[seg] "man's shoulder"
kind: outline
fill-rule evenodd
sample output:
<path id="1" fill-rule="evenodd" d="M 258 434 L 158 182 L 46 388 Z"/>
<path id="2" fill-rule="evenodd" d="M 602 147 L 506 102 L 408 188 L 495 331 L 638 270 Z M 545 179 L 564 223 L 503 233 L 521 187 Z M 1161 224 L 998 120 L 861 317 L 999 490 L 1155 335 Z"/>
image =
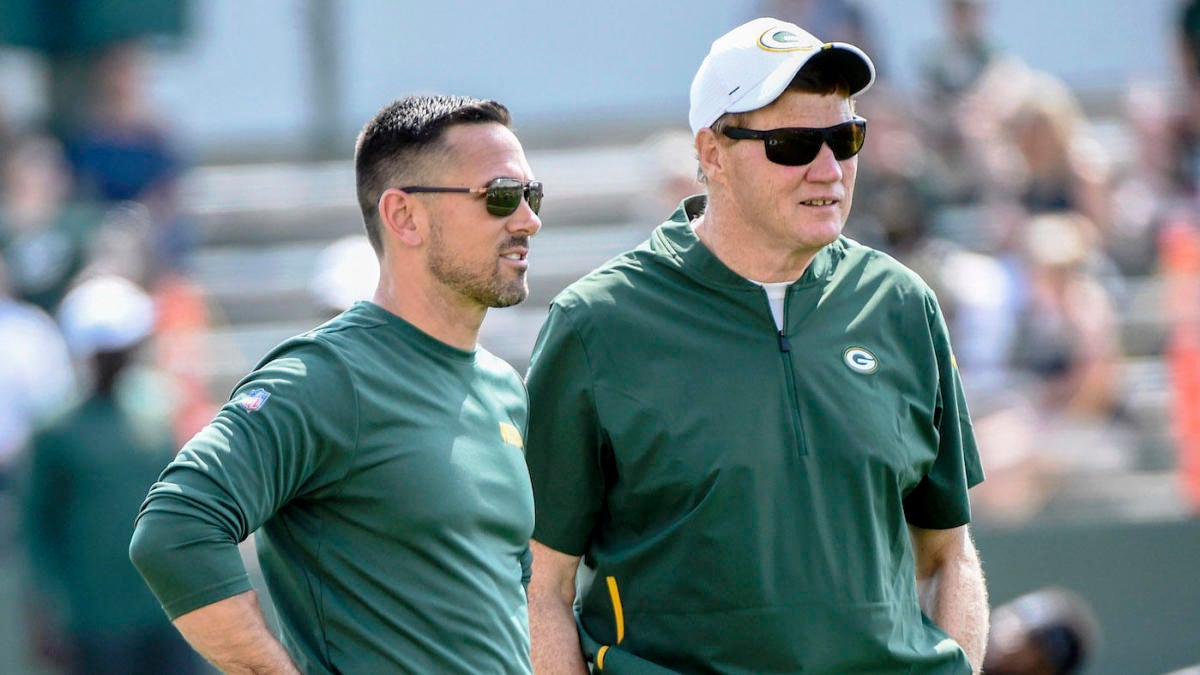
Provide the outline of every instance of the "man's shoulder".
<path id="1" fill-rule="evenodd" d="M 487 375 L 495 381 L 511 384 L 519 388 L 523 387 L 523 381 L 520 375 L 510 363 L 482 346 L 477 346 L 475 362 L 478 371 Z"/>
<path id="2" fill-rule="evenodd" d="M 279 343 L 268 355 L 287 353 L 295 355 L 303 355 L 307 358 L 322 359 L 347 358 L 355 352 L 369 347 L 369 342 L 362 339 L 364 332 L 386 325 L 386 320 L 380 316 L 378 311 L 365 303 L 358 303 L 345 311 L 306 331 L 293 336 Z"/>
<path id="3" fill-rule="evenodd" d="M 387 321 L 381 314 L 381 310 L 367 302 L 359 302 L 321 324 L 303 333 L 299 337 L 308 337 L 330 339 L 336 339 L 354 335 L 355 331 L 366 330 L 386 325 Z"/>
<path id="4" fill-rule="evenodd" d="M 669 256 L 655 240 L 656 231 L 651 237 L 637 246 L 612 258 L 569 285 L 554 298 L 553 304 L 568 308 L 600 307 L 611 306 L 624 299 L 631 299 L 637 295 L 657 292 L 660 285 L 656 282 L 671 272 L 673 266 Z"/>
<path id="5" fill-rule="evenodd" d="M 344 363 L 347 357 L 345 346 L 341 340 L 331 340 L 318 328 L 284 339 L 263 355 L 243 381 L 265 377 L 297 382 L 304 381 L 324 380 L 336 376 L 346 370 Z"/>
<path id="6" fill-rule="evenodd" d="M 841 236 L 831 247 L 833 255 L 839 256 L 838 273 L 843 276 L 850 275 L 860 278 L 874 279 L 876 283 L 909 291 L 924 293 L 930 288 L 920 275 L 887 253 L 860 243 L 846 236 Z"/>

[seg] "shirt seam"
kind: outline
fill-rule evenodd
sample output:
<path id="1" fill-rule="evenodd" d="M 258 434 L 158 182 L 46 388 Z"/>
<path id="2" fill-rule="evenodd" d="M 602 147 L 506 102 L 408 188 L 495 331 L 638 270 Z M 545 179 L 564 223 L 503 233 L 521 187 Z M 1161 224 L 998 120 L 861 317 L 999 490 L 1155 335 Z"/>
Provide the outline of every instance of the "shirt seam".
<path id="1" fill-rule="evenodd" d="M 588 376 L 588 385 L 589 397 L 593 415 L 598 420 L 600 419 L 595 396 L 596 383 L 595 372 L 592 366 L 592 359 L 588 351 L 588 344 L 583 338 L 570 308 L 563 304 L 557 305 L 562 311 L 574 338 L 579 344 Z"/>
<path id="2" fill-rule="evenodd" d="M 572 336 L 579 346 L 587 376 L 586 388 L 591 414 L 596 423 L 596 449 L 598 453 L 602 452 L 604 447 L 611 445 L 607 438 L 599 411 L 596 393 L 597 387 L 595 372 L 592 365 L 592 359 L 588 351 L 588 346 L 579 329 L 577 321 L 572 315 L 572 310 L 566 304 L 556 304 L 561 311 Z M 594 459 L 600 467 L 600 474 L 603 478 L 605 473 L 601 458 L 598 454 Z M 591 535 L 590 531 L 584 541 L 583 547 L 586 552 Z M 599 504 L 602 511 L 606 505 L 606 499 Z M 595 523 L 591 526 L 594 530 Z"/>
<path id="3" fill-rule="evenodd" d="M 354 441 L 351 456 L 347 459 L 343 473 L 336 480 L 337 487 L 333 491 L 334 498 L 340 496 L 345 488 L 345 480 L 359 457 L 361 434 L 361 405 L 357 380 L 354 372 L 349 366 L 345 359 L 324 334 L 314 334 L 313 341 L 321 345 L 333 358 L 350 382 L 353 395 L 354 419 Z M 326 589 L 324 569 L 324 550 L 326 546 L 325 531 L 326 522 L 321 521 L 321 533 L 318 537 L 317 566 L 317 582 L 318 596 L 316 606 L 321 617 L 320 626 L 322 656 L 326 663 L 332 663 L 330 640 L 328 634 L 329 627 L 326 618 L 325 593 Z M 365 331 L 370 327 L 363 327 Z"/>

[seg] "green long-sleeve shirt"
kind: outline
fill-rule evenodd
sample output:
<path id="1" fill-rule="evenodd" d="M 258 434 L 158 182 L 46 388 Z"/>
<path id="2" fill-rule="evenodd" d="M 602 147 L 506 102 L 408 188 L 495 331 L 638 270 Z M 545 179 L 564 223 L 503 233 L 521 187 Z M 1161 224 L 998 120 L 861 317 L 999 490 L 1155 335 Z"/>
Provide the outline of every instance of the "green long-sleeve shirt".
<path id="1" fill-rule="evenodd" d="M 279 345 L 241 383 L 214 421 L 183 448 L 145 500 L 131 547 L 131 556 L 172 618 L 251 588 L 235 545 L 257 529 L 260 565 L 280 618 L 284 644 L 305 672 L 375 673 L 380 672 L 529 673 L 527 604 L 523 584 L 529 574 L 528 540 L 533 528 L 532 495 L 521 446 L 527 418 L 527 396 L 519 377 L 508 365 L 482 349 L 466 352 L 439 342 L 377 306 L 364 301 L 324 326 Z"/>

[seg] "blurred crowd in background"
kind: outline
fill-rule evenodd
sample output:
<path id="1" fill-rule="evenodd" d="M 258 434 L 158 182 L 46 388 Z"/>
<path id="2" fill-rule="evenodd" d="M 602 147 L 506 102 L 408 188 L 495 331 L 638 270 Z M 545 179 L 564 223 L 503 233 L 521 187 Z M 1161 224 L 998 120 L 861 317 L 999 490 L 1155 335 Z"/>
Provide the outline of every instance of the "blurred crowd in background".
<path id="1" fill-rule="evenodd" d="M 887 252 L 923 275 L 945 307 L 988 478 L 972 495 L 980 526 L 1014 527 L 1050 516 L 1066 497 L 1112 477 L 1141 472 L 1169 475 L 1167 501 L 1186 514 L 1200 508 L 1200 1 L 1180 2 L 1174 32 L 1157 47 L 1171 51 L 1180 72 L 1159 82 L 1131 83 L 1098 121 L 1065 83 L 995 46 L 987 31 L 986 2 L 943 0 L 942 38 L 928 47 L 915 92 L 891 87 L 887 63 L 857 109 L 870 123 L 847 235 Z M 86 98 L 72 124 L 17 129 L 7 121 L 0 101 L 0 549 L 19 552 L 32 574 L 26 589 L 25 633 L 30 651 L 73 672 L 100 672 L 124 650 L 143 654 L 157 644 L 164 664 L 181 657 L 164 618 L 125 558 L 133 517 L 158 469 L 213 413 L 218 402 L 200 365 L 212 314 L 203 289 L 188 274 L 197 236 L 179 197 L 180 182 L 191 168 L 144 88 L 142 43 L 110 44 L 89 63 Z M 880 25 L 854 0 L 762 2 L 761 13 L 793 21 L 824 39 L 851 42 L 870 52 Z M 647 167 L 659 178 L 640 211 L 647 233 L 697 184 L 689 139 L 671 129 L 647 142 Z M 189 666 L 178 664 L 146 672 L 182 672 Z"/>
<path id="2" fill-rule="evenodd" d="M 21 615 L 28 649 L 43 661 L 73 673 L 188 672 L 196 668 L 195 660 L 129 562 L 127 551 L 133 520 L 150 484 L 183 441 L 200 428 L 214 411 L 194 356 L 208 315 L 203 294 L 184 273 L 191 247 L 189 224 L 179 211 L 177 185 L 186 167 L 174 149 L 170 130 L 155 117 L 143 87 L 141 46 L 130 43 L 110 46 L 91 66 L 88 104 L 77 125 L 55 130 L 0 128 L 0 394 L 0 548 L 6 552 L 18 541 L 28 571 Z"/>
<path id="3" fill-rule="evenodd" d="M 985 1 L 953 0 L 943 3 L 945 33 L 922 58 L 917 92 L 889 89 L 885 67 L 881 85 L 863 97 L 859 110 L 869 121 L 869 141 L 860 161 L 856 204 L 846 234 L 888 252 L 918 272 L 937 292 L 947 314 L 988 477 L 971 497 L 978 521 L 1017 525 L 1044 516 L 1071 486 L 1097 485 L 1103 475 L 1177 467 L 1179 507 L 1187 509 L 1200 505 L 1196 473 L 1198 394 L 1196 383 L 1195 291 L 1200 144 L 1200 9 L 1195 2 L 1180 3 L 1174 34 L 1160 44 L 1173 53 L 1183 91 L 1158 83 L 1130 83 L 1119 100 L 1089 116 L 1080 97 L 1061 80 L 996 47 L 987 33 Z M 870 47 L 873 27 L 853 3 L 838 2 L 845 10 L 827 30 Z M 1145 413 L 1156 405 L 1172 406 L 1165 417 Z M 1138 368 L 1150 360 L 1166 370 Z"/>

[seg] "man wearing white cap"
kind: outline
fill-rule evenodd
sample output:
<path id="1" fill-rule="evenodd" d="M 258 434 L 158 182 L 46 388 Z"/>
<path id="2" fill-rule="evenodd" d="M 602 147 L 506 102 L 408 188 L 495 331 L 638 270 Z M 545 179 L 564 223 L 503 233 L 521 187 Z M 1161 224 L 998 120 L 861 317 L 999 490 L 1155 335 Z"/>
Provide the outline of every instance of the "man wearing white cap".
<path id="1" fill-rule="evenodd" d="M 556 297 L 535 348 L 527 378 L 532 408 L 526 448 L 536 503 L 530 607 L 534 665 L 547 672 L 586 672 L 586 663 L 611 673 L 833 673 L 969 673 L 981 663 L 987 627 L 986 592 L 976 551 L 968 533 L 968 488 L 983 478 L 947 330 L 934 295 L 919 277 L 886 256 L 840 235 L 852 201 L 857 159 L 867 131 L 850 98 L 871 86 L 875 70 L 868 56 L 852 45 L 822 42 L 793 24 L 762 17 L 715 40 L 692 85 L 690 121 L 707 194 L 686 199 L 643 245 L 581 279 Z M 579 561 L 595 576 L 580 588 L 578 613 L 573 608 Z"/>
<path id="2" fill-rule="evenodd" d="M 26 622 L 38 655 L 56 660 L 66 674 L 200 673 L 202 664 L 163 614 L 156 600 L 128 560 L 127 546 L 140 500 L 175 452 L 166 380 L 144 364 L 143 345 L 151 338 L 156 316 L 154 301 L 134 283 L 120 276 L 98 275 L 83 279 L 64 296 L 57 317 L 70 352 L 89 375 L 89 395 L 37 434 L 32 440 L 23 498 L 23 524 L 32 577 Z"/>

